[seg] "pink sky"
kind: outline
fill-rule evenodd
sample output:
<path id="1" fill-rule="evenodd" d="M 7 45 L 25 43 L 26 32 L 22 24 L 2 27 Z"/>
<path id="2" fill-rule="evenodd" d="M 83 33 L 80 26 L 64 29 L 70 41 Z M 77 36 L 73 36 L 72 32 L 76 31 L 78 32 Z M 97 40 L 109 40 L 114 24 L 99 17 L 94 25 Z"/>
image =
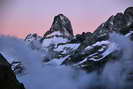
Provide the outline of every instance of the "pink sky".
<path id="1" fill-rule="evenodd" d="M 128 3 L 128 0 L 9 0 L 8 4 L 5 4 L 2 10 L 2 14 L 3 13 L 0 18 L 1 19 L 0 24 L 1 29 L 0 30 L 0 34 L 15 36 L 23 38 L 28 34 L 31 33 L 38 33 L 39 35 L 43 35 L 50 27 L 52 23 L 54 16 L 60 13 L 62 13 L 68 17 L 71 21 L 73 28 L 75 34 L 84 32 L 88 32 L 88 31 L 92 32 L 102 23 L 108 18 L 112 15 L 118 13 L 116 12 L 121 12 L 125 10 L 127 7 L 132 6 L 132 3 L 129 1 Z"/>

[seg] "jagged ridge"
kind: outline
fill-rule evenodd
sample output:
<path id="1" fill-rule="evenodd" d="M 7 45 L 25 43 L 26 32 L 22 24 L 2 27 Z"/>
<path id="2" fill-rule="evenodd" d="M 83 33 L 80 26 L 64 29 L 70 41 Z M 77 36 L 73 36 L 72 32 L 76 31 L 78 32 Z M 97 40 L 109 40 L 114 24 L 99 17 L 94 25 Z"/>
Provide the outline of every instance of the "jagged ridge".
<path id="1" fill-rule="evenodd" d="M 114 16 L 112 16 L 104 23 L 99 26 L 94 33 L 87 32 L 87 33 L 78 34 L 74 36 L 73 37 L 73 32 L 72 28 L 71 23 L 67 17 L 62 14 L 55 16 L 54 21 L 49 31 L 47 31 L 42 39 L 43 39 L 42 43 L 42 48 L 47 47 L 49 47 L 52 52 L 55 53 L 55 56 L 52 56 L 52 58 L 48 60 L 54 60 L 54 59 L 58 60 L 58 59 L 60 60 L 65 57 L 64 61 L 61 63 L 58 64 L 70 64 L 68 65 L 79 64 L 82 68 L 82 66 L 88 70 L 90 70 L 92 67 L 88 64 L 94 64 L 91 62 L 97 63 L 101 63 L 102 58 L 103 59 L 108 59 L 106 58 L 113 54 L 112 53 L 116 51 L 116 47 L 118 46 L 113 43 L 112 43 L 108 40 L 109 38 L 109 34 L 113 32 L 114 32 L 130 37 L 132 40 L 133 22 L 133 7 L 130 7 L 126 9 L 124 13 L 118 13 Z M 112 51 L 109 52 L 105 55 L 104 55 L 111 47 Z M 70 35 L 71 39 L 66 38 Z M 87 50 L 85 49 L 90 48 Z M 68 35 L 65 34 L 70 34 Z M 98 62 L 95 62 L 96 61 Z"/>

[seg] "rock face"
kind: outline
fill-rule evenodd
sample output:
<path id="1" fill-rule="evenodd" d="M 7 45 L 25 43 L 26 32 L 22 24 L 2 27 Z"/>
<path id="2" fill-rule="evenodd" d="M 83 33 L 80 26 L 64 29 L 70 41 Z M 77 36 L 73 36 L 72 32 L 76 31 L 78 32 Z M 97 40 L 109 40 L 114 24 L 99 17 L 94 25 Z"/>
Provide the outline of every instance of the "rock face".
<path id="1" fill-rule="evenodd" d="M 11 66 L 2 55 L 1 53 L 0 55 L 0 89 L 24 89 L 24 87 L 22 83 L 18 83 L 20 82 L 16 79 L 16 77 L 14 73 L 11 69 Z"/>
<path id="2" fill-rule="evenodd" d="M 60 14 L 56 16 L 55 15 L 53 23 L 49 31 L 47 31 L 44 35 L 44 37 L 55 36 L 60 36 L 69 37 L 73 37 L 73 31 L 70 20 L 65 16 L 62 14 Z"/>
<path id="3" fill-rule="evenodd" d="M 65 16 L 62 14 L 60 14 L 56 16 L 55 15 L 53 23 L 50 29 L 50 30 L 45 33 L 43 38 L 42 41 L 42 47 L 48 47 L 50 45 L 55 45 L 56 46 L 61 43 L 65 43 L 71 41 L 69 40 L 73 39 L 73 35 L 74 37 L 73 32 L 73 31 L 70 20 Z"/>
<path id="4" fill-rule="evenodd" d="M 34 40 L 41 40 L 42 37 L 37 35 L 38 34 L 34 33 L 32 34 L 28 34 L 24 40 L 28 42 L 32 42 Z"/>
<path id="5" fill-rule="evenodd" d="M 126 34 L 130 32 L 131 31 L 133 31 L 133 7 L 130 7 L 126 9 L 124 13 L 118 13 L 114 16 L 112 16 L 104 23 L 99 26 L 93 34 L 96 39 L 97 37 L 97 40 L 104 40 L 108 39 L 108 34 L 111 32 L 116 32 L 122 34 Z"/>
<path id="6" fill-rule="evenodd" d="M 42 37 L 37 35 L 38 34 L 34 33 L 32 34 L 28 34 L 24 40 L 25 40 L 27 44 L 29 44 L 32 49 L 37 49 L 37 50 L 41 48 L 41 41 Z"/>

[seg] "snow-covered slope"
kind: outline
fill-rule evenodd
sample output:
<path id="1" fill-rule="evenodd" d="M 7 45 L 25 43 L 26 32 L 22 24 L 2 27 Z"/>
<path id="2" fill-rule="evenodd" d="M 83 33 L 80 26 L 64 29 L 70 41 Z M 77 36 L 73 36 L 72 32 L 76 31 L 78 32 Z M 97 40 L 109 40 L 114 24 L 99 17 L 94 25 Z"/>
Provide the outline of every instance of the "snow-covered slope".
<path id="1" fill-rule="evenodd" d="M 56 46 L 61 43 L 65 43 L 69 41 L 68 39 L 61 37 L 57 37 L 56 36 L 49 38 L 45 38 L 42 43 L 42 47 L 46 47 L 45 48 L 51 45 L 55 45 Z"/>
<path id="2" fill-rule="evenodd" d="M 59 45 L 54 49 L 54 51 L 61 52 L 63 54 L 68 54 L 73 51 L 79 49 L 77 48 L 81 45 L 79 43 L 71 44 L 73 43 L 69 43 L 65 44 Z"/>

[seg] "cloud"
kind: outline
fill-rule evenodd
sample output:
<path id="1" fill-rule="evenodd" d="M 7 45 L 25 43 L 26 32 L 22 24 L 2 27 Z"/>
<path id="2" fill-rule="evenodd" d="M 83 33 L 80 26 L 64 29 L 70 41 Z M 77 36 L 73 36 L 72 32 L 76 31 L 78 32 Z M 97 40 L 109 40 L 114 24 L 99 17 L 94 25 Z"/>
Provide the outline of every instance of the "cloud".
<path id="1" fill-rule="evenodd" d="M 64 66 L 63 66 L 46 65 L 42 63 L 42 59 L 41 55 L 42 55 L 40 52 L 32 50 L 30 47 L 28 47 L 26 43 L 21 39 L 16 38 L 14 37 L 4 36 L 0 36 L 0 42 L 1 46 L 0 47 L 0 51 L 6 58 L 10 62 L 11 62 L 15 59 L 19 60 L 21 61 L 25 68 L 25 72 L 26 74 L 22 76 L 23 75 L 17 75 L 17 77 L 20 81 L 21 82 L 25 85 L 26 89 L 62 89 L 77 89 L 86 87 L 87 84 L 86 84 L 88 80 L 88 76 L 84 71 L 80 70 L 76 70 L 70 67 Z"/>
<path id="2" fill-rule="evenodd" d="M 108 62 L 100 73 L 97 71 L 92 72 L 90 73 L 86 73 L 85 71 L 72 68 L 68 66 L 63 66 L 47 65 L 42 63 L 42 60 L 41 53 L 37 51 L 33 51 L 32 49 L 28 47 L 26 43 L 21 39 L 16 38 L 12 37 L 4 36 L 0 36 L 0 44 L 1 44 L 0 48 L 0 52 L 1 52 L 9 59 L 14 59 L 16 58 L 20 60 L 26 68 L 26 74 L 24 75 L 17 75 L 17 79 L 18 78 L 20 82 L 24 83 L 25 87 L 28 89 L 132 89 L 133 87 L 132 81 L 133 63 L 133 59 L 132 61 L 133 55 L 132 57 L 133 51 L 133 42 L 128 38 L 124 36 L 114 33 L 110 35 L 110 39 L 108 39 L 112 42 L 114 42 L 119 45 L 121 56 L 119 54 L 119 56 L 116 60 Z"/>

